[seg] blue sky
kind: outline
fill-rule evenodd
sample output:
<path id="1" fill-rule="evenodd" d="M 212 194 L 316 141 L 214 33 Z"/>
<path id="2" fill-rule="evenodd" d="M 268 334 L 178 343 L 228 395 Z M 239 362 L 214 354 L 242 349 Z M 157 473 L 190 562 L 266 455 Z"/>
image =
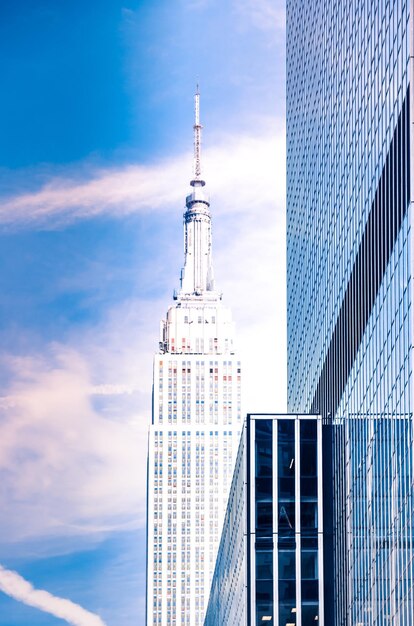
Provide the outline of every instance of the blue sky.
<path id="1" fill-rule="evenodd" d="M 152 358 L 157 346 L 159 323 L 170 303 L 183 260 L 182 215 L 192 173 L 193 96 L 196 82 L 200 82 L 204 173 L 212 199 L 214 264 L 217 282 L 233 312 L 245 374 L 244 395 L 246 411 L 285 410 L 285 272 L 284 3 L 277 0 L 183 0 L 107 1 L 5 0 L 0 6 L 0 59 L 3 87 L 0 102 L 0 351 L 0 626 L 79 624 L 87 626 L 124 626 L 144 624 L 145 560 L 145 453 L 151 406 Z M 31 594 L 36 606 L 30 606 L 27 583 L 52 595 Z"/>

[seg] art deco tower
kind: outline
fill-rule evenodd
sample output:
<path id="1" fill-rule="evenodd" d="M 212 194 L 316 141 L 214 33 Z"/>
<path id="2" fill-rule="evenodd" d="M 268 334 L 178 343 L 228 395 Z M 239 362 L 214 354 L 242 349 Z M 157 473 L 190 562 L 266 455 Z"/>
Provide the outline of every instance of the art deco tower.
<path id="1" fill-rule="evenodd" d="M 194 178 L 191 182 L 192 192 L 187 196 L 184 217 L 184 267 L 181 273 L 180 289 L 174 293 L 174 303 L 168 308 L 166 319 L 162 321 L 159 350 L 154 359 L 152 424 L 150 428 L 148 464 L 147 572 L 147 626 L 199 626 L 203 624 L 233 469 L 241 427 L 241 368 L 233 347 L 233 324 L 230 310 L 222 304 L 222 294 L 216 289 L 213 274 L 210 202 L 201 173 L 201 128 L 199 117 L 199 92 L 195 96 L 194 152 Z"/>

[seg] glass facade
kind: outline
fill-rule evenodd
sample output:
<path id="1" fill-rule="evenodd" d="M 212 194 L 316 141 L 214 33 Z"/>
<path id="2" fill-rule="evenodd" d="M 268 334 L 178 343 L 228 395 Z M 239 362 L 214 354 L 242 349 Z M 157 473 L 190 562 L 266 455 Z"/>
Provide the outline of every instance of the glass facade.
<path id="1" fill-rule="evenodd" d="M 413 513 L 412 333 L 412 261 L 410 128 L 413 122 L 411 85 L 412 61 L 412 7 L 409 0 L 311 0 L 287 0 L 287 269 L 288 291 L 288 410 L 321 413 L 324 423 L 327 456 L 332 456 L 332 480 L 326 473 L 326 505 L 334 504 L 331 522 L 333 561 L 325 549 L 325 579 L 334 583 L 327 591 L 335 626 L 412 626 L 414 611 Z M 313 606 L 312 585 L 303 579 L 304 599 L 309 591 L 308 606 Z"/>
<path id="2" fill-rule="evenodd" d="M 324 625 L 323 575 L 322 457 L 322 423 L 320 417 L 300 415 L 248 415 L 243 431 L 221 539 L 205 622 L 205 626 L 260 626 L 266 623 L 270 626 L 307 626 Z"/>

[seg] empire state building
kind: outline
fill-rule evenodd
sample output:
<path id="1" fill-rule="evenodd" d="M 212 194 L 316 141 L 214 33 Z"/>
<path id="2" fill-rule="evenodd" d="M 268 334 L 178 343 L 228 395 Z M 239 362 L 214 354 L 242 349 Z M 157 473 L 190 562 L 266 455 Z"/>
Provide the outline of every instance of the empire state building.
<path id="1" fill-rule="evenodd" d="M 184 216 L 184 266 L 181 272 L 180 288 L 174 293 L 174 300 L 161 324 L 159 349 L 154 359 L 153 384 L 153 409 L 149 440 L 148 467 L 147 556 L 147 626 L 202 626 L 210 589 L 241 428 L 241 365 L 235 354 L 233 342 L 234 331 L 231 312 L 222 302 L 222 294 L 216 289 L 213 270 L 210 202 L 201 173 L 201 126 L 199 116 L 199 92 L 195 96 L 194 152 L 194 174 Z"/>

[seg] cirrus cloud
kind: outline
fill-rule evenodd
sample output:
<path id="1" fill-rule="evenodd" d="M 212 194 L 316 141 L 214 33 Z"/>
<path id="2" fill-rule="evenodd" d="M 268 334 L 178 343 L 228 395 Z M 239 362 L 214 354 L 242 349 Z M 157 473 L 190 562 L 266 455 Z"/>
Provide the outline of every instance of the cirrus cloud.
<path id="1" fill-rule="evenodd" d="M 117 168 L 91 170 L 87 179 L 56 177 L 51 174 L 50 181 L 34 192 L 18 193 L 2 198 L 0 204 L 0 226 L 19 228 L 53 228 L 102 215 L 120 216 L 137 212 L 168 212 L 171 206 L 182 205 L 182 193 L 190 177 L 184 178 L 183 173 L 190 172 L 191 154 L 175 156 L 152 165 L 129 165 Z M 282 123 L 263 121 L 258 124 L 254 134 L 242 134 L 235 136 L 222 137 L 215 146 L 205 150 L 203 158 L 210 188 L 214 190 L 214 196 L 222 198 L 223 210 L 250 212 L 265 202 L 274 203 L 275 199 L 282 199 L 284 192 L 284 176 L 276 188 L 269 187 L 269 181 L 277 172 L 284 173 L 284 129 Z"/>
<path id="2" fill-rule="evenodd" d="M 0 354 L 0 368 L 12 382 L 4 388 L 0 404 L 0 499 L 2 503 L 0 530 L 7 543 L 39 537 L 96 536 L 117 530 L 142 527 L 145 520 L 145 490 L 147 431 L 151 412 L 152 357 L 157 345 L 158 323 L 170 302 L 164 294 L 159 293 L 150 299 L 123 301 L 104 313 L 102 323 L 81 329 L 74 327 L 71 336 L 24 355 Z M 236 320 L 239 351 L 243 359 L 245 408 L 254 412 L 284 411 L 285 390 L 284 219 L 284 128 L 265 125 L 255 135 L 223 138 L 216 146 L 205 151 L 205 169 L 210 190 L 214 190 L 212 209 L 214 216 L 214 254 L 217 279 Z M 19 228 L 51 228 L 75 221 L 103 215 L 121 216 L 127 212 L 145 212 L 145 219 L 174 210 L 182 201 L 183 186 L 176 182 L 188 169 L 186 156 L 149 166 L 137 166 L 91 173 L 91 180 L 55 179 L 32 194 L 15 195 L 3 203 L 0 222 Z M 179 260 L 169 257 L 170 251 L 163 246 L 156 248 L 162 272 L 176 263 L 178 280 Z M 142 272 L 157 283 L 153 257 Z"/>

